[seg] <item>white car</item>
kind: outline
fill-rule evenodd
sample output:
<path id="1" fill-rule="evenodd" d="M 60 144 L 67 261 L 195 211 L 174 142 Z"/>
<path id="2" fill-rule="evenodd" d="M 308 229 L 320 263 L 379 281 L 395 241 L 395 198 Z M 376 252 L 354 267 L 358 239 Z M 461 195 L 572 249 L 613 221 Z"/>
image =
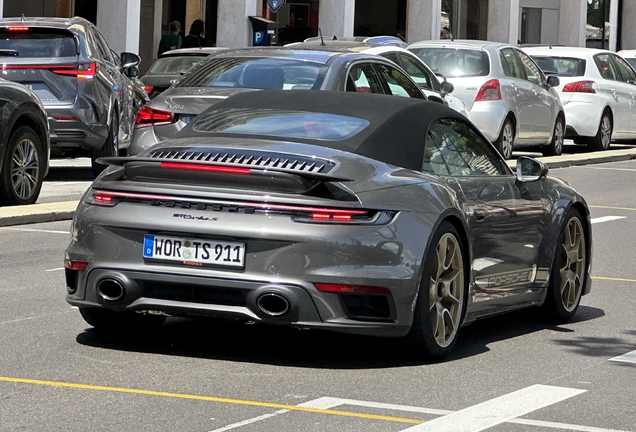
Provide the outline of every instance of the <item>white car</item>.
<path id="1" fill-rule="evenodd" d="M 388 36 L 379 36 L 364 39 L 358 38 L 345 38 L 334 40 L 323 40 L 319 38 L 309 38 L 303 42 L 293 43 L 285 46 L 297 49 L 321 49 L 334 51 L 347 51 L 378 55 L 390 60 L 402 68 L 419 87 L 427 98 L 432 101 L 443 103 L 466 117 L 467 113 L 463 102 L 450 94 L 453 90 L 452 84 L 448 82 L 440 82 L 433 71 L 415 55 L 400 45 L 401 40 L 397 38 Z"/>
<path id="2" fill-rule="evenodd" d="M 561 98 L 567 119 L 566 138 L 571 138 L 580 144 L 586 143 L 592 150 L 607 150 L 612 139 L 636 139 L 636 72 L 623 58 L 610 51 L 597 49 L 573 47 L 529 47 L 524 49 L 537 63 L 547 75 L 557 75 L 560 79 L 560 85 L 556 88 Z"/>
<path id="3" fill-rule="evenodd" d="M 623 58 L 636 70 L 636 50 L 622 50 L 617 52 L 617 54 Z"/>
<path id="4" fill-rule="evenodd" d="M 558 95 L 553 87 L 559 85 L 558 77 L 546 77 L 531 58 L 515 47 L 500 43 L 471 40 L 432 40 L 414 43 L 407 48 L 416 55 L 434 71 L 443 75 L 454 85 L 453 95 L 461 100 L 465 105 L 469 118 L 497 148 L 504 158 L 509 159 L 514 148 L 526 146 L 540 146 L 544 155 L 558 155 L 562 154 L 565 125 L 565 114 Z"/>

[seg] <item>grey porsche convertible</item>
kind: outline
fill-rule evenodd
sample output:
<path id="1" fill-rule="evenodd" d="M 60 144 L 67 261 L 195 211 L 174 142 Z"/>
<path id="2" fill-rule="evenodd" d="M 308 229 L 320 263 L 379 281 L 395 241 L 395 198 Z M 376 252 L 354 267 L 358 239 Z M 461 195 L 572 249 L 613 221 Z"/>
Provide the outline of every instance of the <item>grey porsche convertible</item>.
<path id="1" fill-rule="evenodd" d="M 567 321 L 576 313 L 582 296 L 590 292 L 591 230 L 586 201 L 565 182 L 547 176 L 547 166 L 531 158 L 519 157 L 515 173 L 467 119 L 449 108 L 431 102 L 380 95 L 334 92 L 263 91 L 237 94 L 203 112 L 174 138 L 131 158 L 102 158 L 109 168 L 96 179 L 79 204 L 72 227 L 72 239 L 65 256 L 67 299 L 91 326 L 109 331 L 161 325 L 166 316 L 205 316 L 261 323 L 389 337 L 404 337 L 415 352 L 437 360 L 449 354 L 463 325 L 484 317 L 528 307 L 540 307 L 556 321 Z"/>

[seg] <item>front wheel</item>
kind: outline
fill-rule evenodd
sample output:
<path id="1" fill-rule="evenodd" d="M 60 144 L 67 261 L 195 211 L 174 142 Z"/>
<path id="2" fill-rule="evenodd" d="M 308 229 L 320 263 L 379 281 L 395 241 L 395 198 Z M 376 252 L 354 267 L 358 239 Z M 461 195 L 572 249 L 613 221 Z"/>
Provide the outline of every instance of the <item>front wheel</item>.
<path id="1" fill-rule="evenodd" d="M 514 139 L 514 128 L 512 123 L 510 119 L 506 118 L 502 127 L 500 134 L 498 138 L 495 142 L 495 146 L 501 155 L 507 160 L 511 158 L 512 154 Z"/>
<path id="2" fill-rule="evenodd" d="M 560 234 L 552 266 L 549 286 L 546 299 L 543 308 L 551 317 L 560 322 L 568 321 L 574 316 L 579 306 L 585 282 L 587 263 L 586 236 L 581 217 L 578 211 L 571 209 L 566 216 L 564 226 Z"/>
<path id="3" fill-rule="evenodd" d="M 37 200 L 42 186 L 44 173 L 42 149 L 42 143 L 34 130 L 26 126 L 21 126 L 10 136 L 0 174 L 0 205 L 17 205 L 34 204 Z"/>
<path id="4" fill-rule="evenodd" d="M 407 339 L 418 347 L 419 352 L 426 357 L 433 359 L 442 359 L 450 353 L 455 343 L 465 312 L 467 292 L 467 280 L 464 260 L 465 254 L 460 237 L 455 227 L 448 222 L 443 222 L 440 226 L 431 240 L 431 247 L 426 256 L 414 315 L 413 324 Z"/>
<path id="5" fill-rule="evenodd" d="M 564 137 L 564 133 L 565 127 L 563 118 L 559 116 L 556 120 L 554 128 L 551 143 L 541 149 L 544 156 L 557 156 L 562 154 L 563 149 Z"/>

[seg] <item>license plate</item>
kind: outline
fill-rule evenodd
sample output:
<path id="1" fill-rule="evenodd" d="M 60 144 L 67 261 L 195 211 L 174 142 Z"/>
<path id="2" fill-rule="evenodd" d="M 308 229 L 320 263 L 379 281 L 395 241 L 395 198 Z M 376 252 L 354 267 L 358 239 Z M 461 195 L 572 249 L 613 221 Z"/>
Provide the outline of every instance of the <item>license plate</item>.
<path id="1" fill-rule="evenodd" d="M 144 244 L 143 257 L 147 259 L 177 261 L 191 265 L 211 265 L 235 267 L 243 267 L 245 256 L 245 243 L 226 242 L 185 238 L 149 235 L 144 235 Z"/>

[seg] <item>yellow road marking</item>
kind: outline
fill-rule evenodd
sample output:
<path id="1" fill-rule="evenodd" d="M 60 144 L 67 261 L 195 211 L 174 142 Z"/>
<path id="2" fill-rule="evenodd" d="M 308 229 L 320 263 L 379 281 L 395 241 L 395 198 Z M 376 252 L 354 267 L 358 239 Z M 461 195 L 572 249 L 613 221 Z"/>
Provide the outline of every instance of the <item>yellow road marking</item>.
<path id="1" fill-rule="evenodd" d="M 312 408 L 299 406 L 255 401 L 233 399 L 189 394 L 165 392 L 127 388 L 72 383 L 52 381 L 7 377 L 0 376 L 0 381 L 24 384 L 30 384 L 63 388 L 103 391 L 143 395 L 185 399 L 231 404 L 297 411 L 340 416 L 404 423 L 417 424 L 423 423 L 422 420 L 368 414 L 327 409 Z"/>
<path id="2" fill-rule="evenodd" d="M 592 279 L 602 280 L 613 281 L 632 282 L 636 283 L 636 281 L 635 279 L 615 278 L 608 277 L 592 276 Z"/>
<path id="3" fill-rule="evenodd" d="M 589 208 L 603 209 L 620 210 L 632 211 L 636 211 L 636 208 L 615 207 L 611 206 L 602 206 L 592 205 L 588 205 Z"/>

